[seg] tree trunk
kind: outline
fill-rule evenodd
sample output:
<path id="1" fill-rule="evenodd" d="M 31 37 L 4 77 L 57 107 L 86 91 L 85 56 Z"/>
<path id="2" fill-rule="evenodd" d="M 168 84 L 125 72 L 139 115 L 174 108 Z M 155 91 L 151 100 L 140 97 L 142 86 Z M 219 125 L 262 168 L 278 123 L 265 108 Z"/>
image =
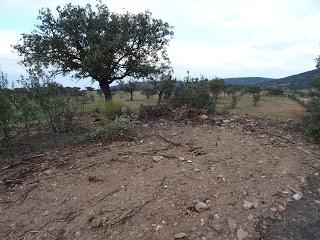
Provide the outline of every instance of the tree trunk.
<path id="1" fill-rule="evenodd" d="M 111 100 L 112 98 L 111 90 L 109 84 L 110 83 L 104 82 L 99 82 L 99 85 L 101 89 L 104 94 L 105 98 L 105 101 Z"/>
<path id="2" fill-rule="evenodd" d="M 130 101 L 133 101 L 133 92 L 130 92 Z"/>
<path id="3" fill-rule="evenodd" d="M 158 96 L 158 105 L 160 105 L 162 96 L 162 93 L 159 93 Z"/>

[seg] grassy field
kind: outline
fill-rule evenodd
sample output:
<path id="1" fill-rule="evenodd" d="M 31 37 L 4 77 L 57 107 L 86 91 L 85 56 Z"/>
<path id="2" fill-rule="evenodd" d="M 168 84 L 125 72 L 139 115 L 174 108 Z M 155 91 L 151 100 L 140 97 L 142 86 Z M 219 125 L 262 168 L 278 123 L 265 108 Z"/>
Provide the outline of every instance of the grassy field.
<path id="1" fill-rule="evenodd" d="M 157 101 L 157 96 L 151 96 L 148 100 L 145 95 L 144 95 L 139 92 L 135 92 L 133 95 L 133 101 L 130 101 L 130 95 L 129 93 L 121 92 L 117 92 L 114 96 L 113 94 L 113 99 L 117 100 L 121 102 L 128 107 L 131 111 L 137 113 L 141 105 L 147 106 L 148 105 L 156 105 Z M 104 103 L 104 98 L 103 96 L 99 96 L 96 92 L 88 92 L 89 98 L 91 95 L 92 101 L 90 99 L 86 105 L 85 103 L 84 111 L 86 112 L 90 112 L 95 111 L 102 108 L 102 107 Z"/>
<path id="2" fill-rule="evenodd" d="M 297 120 L 301 120 L 305 113 L 305 109 L 300 105 L 296 102 L 290 99 L 284 97 L 268 96 L 261 96 L 261 99 L 257 105 L 258 106 L 253 106 L 252 96 L 245 95 L 241 99 L 236 108 L 232 110 L 232 113 L 236 115 L 246 115 L 265 118 L 268 118 L 281 121 L 286 121 L 289 119 Z"/>
<path id="3" fill-rule="evenodd" d="M 285 97 L 267 96 L 261 96 L 261 99 L 257 105 L 258 106 L 253 106 L 252 97 L 248 95 L 241 96 L 241 101 L 237 104 L 236 108 L 231 110 L 231 114 L 235 115 L 268 118 L 275 120 L 283 121 L 287 121 L 289 119 L 297 120 L 301 120 L 305 112 L 304 108 L 296 102 L 292 100 Z M 125 105 L 129 107 L 132 112 L 138 112 L 141 105 L 155 105 L 157 102 L 157 96 L 153 96 L 148 99 L 144 95 L 139 92 L 135 92 L 133 96 L 133 101 L 130 101 L 130 93 L 118 92 L 112 98 L 121 101 Z M 100 110 L 104 103 L 104 99 L 103 96 L 99 96 L 96 92 L 88 92 L 88 96 L 92 99 L 88 101 L 84 108 L 85 112 L 90 112 Z M 217 107 L 220 113 L 225 109 L 230 109 L 231 98 L 226 96 L 227 97 L 221 96 L 218 101 Z"/>

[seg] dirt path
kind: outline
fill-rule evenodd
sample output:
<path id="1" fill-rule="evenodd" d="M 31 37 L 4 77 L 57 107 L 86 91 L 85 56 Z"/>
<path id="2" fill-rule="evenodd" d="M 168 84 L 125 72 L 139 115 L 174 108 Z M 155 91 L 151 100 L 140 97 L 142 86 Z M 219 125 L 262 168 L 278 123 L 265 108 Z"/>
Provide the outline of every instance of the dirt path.
<path id="1" fill-rule="evenodd" d="M 305 183 L 305 178 L 310 171 L 309 167 L 317 158 L 317 153 L 311 146 L 297 140 L 292 143 L 287 136 L 283 141 L 269 135 L 247 131 L 247 125 L 226 123 L 221 126 L 181 124 L 173 122 L 161 121 L 140 128 L 137 139 L 131 142 L 118 142 L 110 144 L 94 144 L 69 148 L 67 147 L 38 156 L 30 163 L 2 169 L 1 177 L 0 214 L 0 239 L 172 239 L 179 237 L 189 239 L 260 239 L 255 230 L 255 226 L 262 216 L 268 215 L 281 220 L 283 216 L 283 210 L 291 199 L 295 190 L 299 191 Z"/>

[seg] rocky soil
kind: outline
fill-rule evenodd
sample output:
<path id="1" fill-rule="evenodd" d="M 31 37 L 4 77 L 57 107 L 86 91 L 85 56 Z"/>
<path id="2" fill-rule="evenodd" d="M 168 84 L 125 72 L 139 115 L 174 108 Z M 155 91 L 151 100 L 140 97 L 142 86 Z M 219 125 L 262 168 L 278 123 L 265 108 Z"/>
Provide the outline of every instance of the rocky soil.
<path id="1" fill-rule="evenodd" d="M 256 119 L 250 120 L 233 118 L 223 119 L 209 119 L 202 117 L 201 123 L 175 122 L 163 120 L 141 124 L 137 137 L 133 141 L 95 143 L 61 147 L 20 158 L 18 162 L 2 166 L 0 177 L 0 239 L 172 239 L 224 239 L 258 239 L 270 229 L 275 221 L 283 222 L 286 215 L 284 211 L 289 204 L 302 203 L 306 196 L 304 192 L 307 175 L 316 175 L 319 170 L 319 149 L 296 135 L 291 134 L 289 130 L 293 126 L 291 122 L 280 125 Z"/>

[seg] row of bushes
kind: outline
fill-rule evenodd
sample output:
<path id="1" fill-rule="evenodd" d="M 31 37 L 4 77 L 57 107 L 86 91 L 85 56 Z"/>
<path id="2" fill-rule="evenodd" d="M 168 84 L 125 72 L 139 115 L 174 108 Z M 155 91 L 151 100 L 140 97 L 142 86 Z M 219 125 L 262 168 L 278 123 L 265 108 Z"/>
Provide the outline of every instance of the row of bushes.
<path id="1" fill-rule="evenodd" d="M 12 90 L 5 88 L 0 88 L 0 129 L 5 138 L 9 138 L 10 133 L 14 127 L 23 125 L 28 134 L 31 128 L 42 129 L 49 129 L 53 132 L 57 133 L 62 132 L 68 132 L 74 128 L 74 117 L 79 110 L 80 106 L 85 103 L 85 96 L 79 89 L 73 88 L 65 88 L 56 83 L 52 83 L 38 84 L 32 84 L 26 87 Z"/>

